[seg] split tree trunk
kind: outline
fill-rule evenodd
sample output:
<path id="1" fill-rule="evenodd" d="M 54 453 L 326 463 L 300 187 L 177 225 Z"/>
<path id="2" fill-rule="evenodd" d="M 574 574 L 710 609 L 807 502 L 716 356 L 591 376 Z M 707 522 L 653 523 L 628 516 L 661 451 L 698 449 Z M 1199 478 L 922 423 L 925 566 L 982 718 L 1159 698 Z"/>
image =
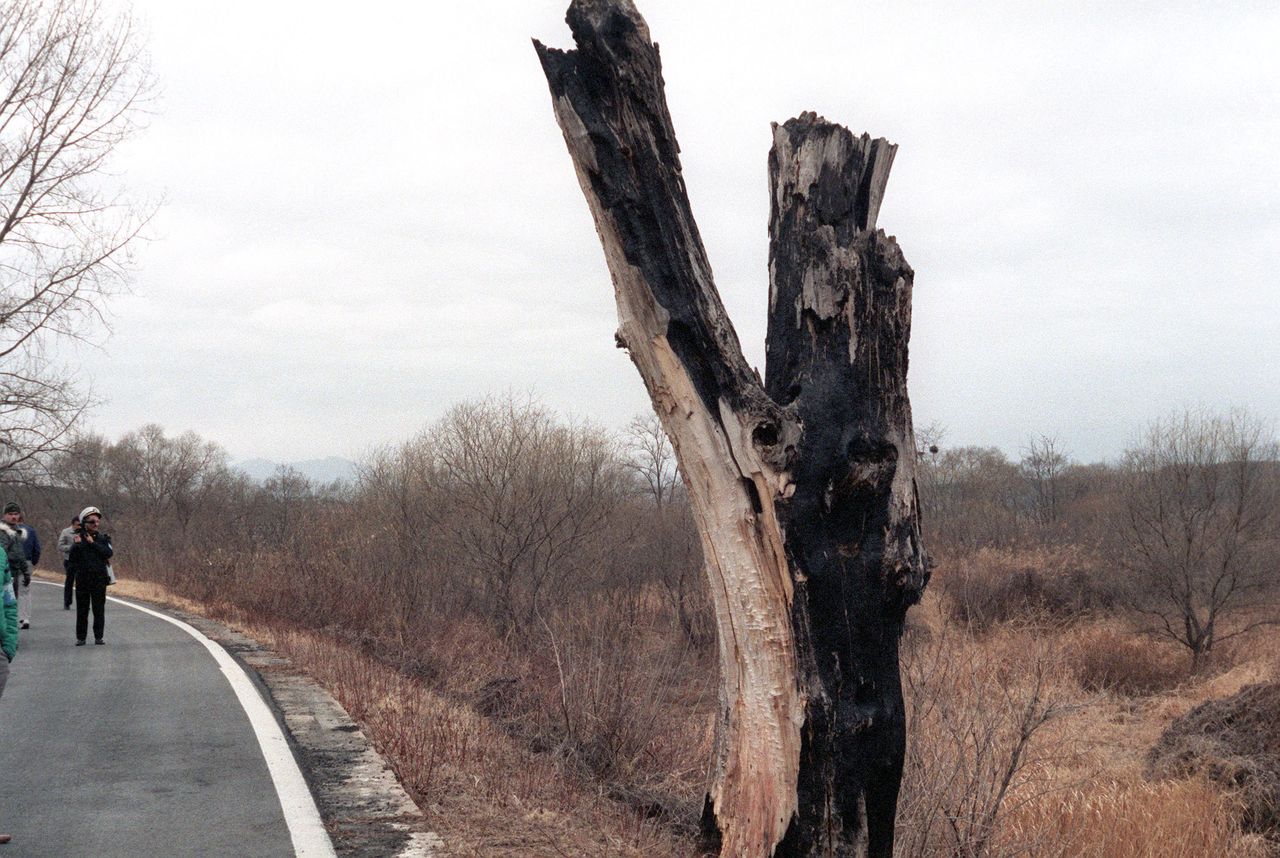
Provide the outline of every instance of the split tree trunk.
<path id="1" fill-rule="evenodd" d="M 906 608 L 920 597 L 929 573 L 920 540 L 914 473 L 916 460 L 906 383 L 912 273 L 893 239 L 874 227 L 895 147 L 805 114 L 776 128 L 769 163 L 772 193 L 767 386 L 747 364 L 716 290 L 683 184 L 677 144 L 665 100 L 658 51 L 631 0 L 573 0 L 567 16 L 578 50 L 564 52 L 534 42 L 551 88 L 554 108 L 603 245 L 619 307 L 618 343 L 629 350 L 676 451 L 701 536 L 717 624 L 721 672 L 716 748 L 704 822 L 725 856 L 890 855 L 905 736 L 897 648 Z"/>

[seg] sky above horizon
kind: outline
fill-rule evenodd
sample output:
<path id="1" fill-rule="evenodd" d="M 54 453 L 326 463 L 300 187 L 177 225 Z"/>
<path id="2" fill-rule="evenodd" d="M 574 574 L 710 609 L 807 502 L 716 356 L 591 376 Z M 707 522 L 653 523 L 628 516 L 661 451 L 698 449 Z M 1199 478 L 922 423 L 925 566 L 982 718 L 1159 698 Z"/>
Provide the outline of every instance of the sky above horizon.
<path id="1" fill-rule="evenodd" d="M 946 443 L 999 446 L 1012 454 L 1034 434 L 1056 435 L 1077 460 L 1114 458 L 1148 420 L 1183 406 L 1245 407 L 1269 422 L 1280 418 L 1280 334 L 1276 274 L 1280 261 L 1280 7 L 1272 3 L 884 3 L 791 1 L 784 16 L 772 4 L 638 0 L 658 44 L 693 210 L 749 362 L 763 368 L 767 278 L 767 159 L 771 124 L 808 110 L 900 145 L 878 223 L 897 237 L 916 272 L 910 386 L 916 423 L 944 426 Z M 361 4 L 273 2 L 173 3 L 137 0 L 162 94 L 144 132 L 122 150 L 114 169 L 139 199 L 163 200 L 137 255 L 135 288 L 108 305 L 113 331 L 97 350 L 75 349 L 102 400 L 89 425 L 113 437 L 150 421 L 218 441 L 237 459 L 355 458 L 373 446 L 406 439 L 458 401 L 504 391 L 531 392 L 556 411 L 616 428 L 649 406 L 639 376 L 612 339 L 617 324 L 611 283 L 529 39 L 569 47 L 563 0 Z"/>

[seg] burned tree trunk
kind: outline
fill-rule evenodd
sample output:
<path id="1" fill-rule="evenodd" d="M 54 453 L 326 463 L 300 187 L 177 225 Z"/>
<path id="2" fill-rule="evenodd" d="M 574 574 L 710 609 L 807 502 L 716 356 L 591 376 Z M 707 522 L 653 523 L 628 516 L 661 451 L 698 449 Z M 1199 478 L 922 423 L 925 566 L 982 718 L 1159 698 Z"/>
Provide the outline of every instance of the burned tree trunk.
<path id="1" fill-rule="evenodd" d="M 890 855 L 905 733 L 896 651 L 906 608 L 918 598 L 928 576 L 920 542 L 914 477 L 915 453 L 906 383 L 912 273 L 893 240 L 874 226 L 895 147 L 847 132 L 808 113 L 777 128 L 770 160 L 772 204 L 767 388 L 747 363 L 715 288 L 682 180 L 678 149 L 665 100 L 658 51 L 631 0 L 573 0 L 567 17 L 578 49 L 566 52 L 535 44 L 551 89 L 553 105 L 605 250 L 620 313 L 619 344 L 628 348 L 677 453 L 701 535 L 717 624 L 721 670 L 718 730 L 705 822 L 724 855 Z"/>
<path id="2" fill-rule="evenodd" d="M 915 488 L 915 447 L 906 383 L 912 273 L 895 241 L 874 225 L 895 148 L 805 114 L 775 129 L 769 164 L 772 192 L 767 392 L 777 402 L 795 410 L 804 429 L 791 474 L 797 489 L 777 506 L 797 592 L 791 611 L 802 658 L 799 678 L 806 700 L 798 790 L 800 823 L 789 831 L 781 853 L 804 855 L 849 853 L 864 824 L 871 855 L 890 855 L 905 740 L 905 723 L 898 670 L 898 644 L 906 609 L 918 599 L 927 577 Z"/>

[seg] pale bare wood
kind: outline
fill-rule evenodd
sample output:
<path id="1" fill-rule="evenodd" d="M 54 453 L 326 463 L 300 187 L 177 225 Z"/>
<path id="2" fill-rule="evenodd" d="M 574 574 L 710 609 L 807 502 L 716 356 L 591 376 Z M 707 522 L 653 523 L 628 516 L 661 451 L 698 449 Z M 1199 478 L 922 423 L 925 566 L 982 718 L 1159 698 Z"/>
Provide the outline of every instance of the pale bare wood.
<path id="1" fill-rule="evenodd" d="M 695 388 L 690 372 L 666 337 L 670 316 L 655 297 L 643 273 L 628 261 L 619 224 L 593 189 L 594 147 L 569 98 L 558 97 L 554 107 L 599 232 L 619 308 L 619 341 L 625 343 L 676 451 L 702 541 L 717 625 L 722 675 L 719 697 L 721 716 L 716 743 L 718 759 L 709 791 L 717 817 L 732 821 L 723 832 L 724 855 L 765 855 L 782 837 L 794 811 L 803 703 L 796 685 L 795 651 L 790 622 L 791 583 L 773 503 L 761 503 L 758 512 L 744 481 L 751 483 L 758 499 L 789 492 L 789 477 L 761 456 L 750 438 L 756 421 L 741 415 L 722 397 L 711 409 Z M 677 242 L 687 245 L 694 272 L 691 285 L 709 296 L 716 296 L 698 235 L 685 233 Z M 705 303 L 710 325 L 732 333 L 732 327 L 717 297 Z M 750 377 L 739 380 L 763 401 L 763 388 Z M 728 347 L 738 350 L 736 337 L 720 337 Z M 627 129 L 632 136 L 643 136 L 645 129 Z M 737 363 L 747 366 L 737 350 Z"/>

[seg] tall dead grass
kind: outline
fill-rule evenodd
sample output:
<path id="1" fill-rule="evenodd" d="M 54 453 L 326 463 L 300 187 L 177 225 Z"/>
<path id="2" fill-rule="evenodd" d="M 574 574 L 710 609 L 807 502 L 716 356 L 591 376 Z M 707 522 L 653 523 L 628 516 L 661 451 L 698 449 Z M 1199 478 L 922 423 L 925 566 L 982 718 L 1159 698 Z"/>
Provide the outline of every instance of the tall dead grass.
<path id="1" fill-rule="evenodd" d="M 1080 626 L 1063 630 L 1060 639 L 1060 646 L 1069 668 L 1084 690 L 1111 693 L 1128 696 L 1138 696 L 1170 691 L 1191 679 L 1185 657 L 1169 644 L 1118 626 L 1115 622 Z"/>
<path id="2" fill-rule="evenodd" d="M 528 743 L 504 730 L 502 724 L 479 714 L 473 707 L 442 695 L 363 654 L 312 634 L 288 632 L 273 634 L 273 644 L 329 689 L 369 734 L 449 846 L 450 855 L 561 856 L 565 855 L 670 856 L 688 854 L 661 821 L 602 795 L 594 785 L 565 771 L 562 757 L 532 751 Z"/>
<path id="3" fill-rule="evenodd" d="M 934 593 L 914 613 L 903 649 L 904 688 L 909 718 L 909 748 L 898 822 L 898 855 L 912 858 L 1000 856 L 1127 858 L 1269 855 L 1267 842 L 1242 831 L 1242 801 L 1221 786 L 1198 777 L 1153 781 L 1144 778 L 1144 754 L 1171 719 L 1222 683 L 1221 677 L 1187 675 L 1185 660 L 1170 648 L 1110 621 L 1078 625 L 1009 623 L 978 633 L 951 621 L 941 595 Z M 1241 675 L 1256 676 L 1257 670 L 1242 666 Z"/>
<path id="4" fill-rule="evenodd" d="M 1270 854 L 1265 840 L 1241 833 L 1238 802 L 1202 779 L 1151 782 L 1132 776 L 1120 779 L 1100 778 L 1078 788 L 1041 796 L 1013 808 L 1005 820 L 996 854 L 1019 854 L 1061 858 L 1265 858 Z"/>
<path id="5" fill-rule="evenodd" d="M 1121 591 L 1095 553 L 1080 546 L 1062 545 L 1003 549 L 987 548 L 941 560 L 933 584 L 944 596 L 943 605 L 952 621 L 972 631 L 981 632 L 1003 623 L 1047 619 L 1051 621 L 1113 611 L 1120 603 Z"/>
<path id="6" fill-rule="evenodd" d="M 915 858 L 943 855 L 972 858 L 1000 853 L 999 846 L 1005 839 L 1005 818 L 1014 808 L 1063 787 L 1053 777 L 1075 750 L 1048 727 L 1069 710 L 1070 702 L 1063 679 L 1063 670 L 1047 641 L 1029 632 L 1017 636 L 1016 647 L 1000 648 L 993 639 L 980 640 L 967 630 L 944 625 L 925 635 L 919 634 L 904 647 L 903 673 L 910 734 L 898 824 L 898 854 Z"/>

